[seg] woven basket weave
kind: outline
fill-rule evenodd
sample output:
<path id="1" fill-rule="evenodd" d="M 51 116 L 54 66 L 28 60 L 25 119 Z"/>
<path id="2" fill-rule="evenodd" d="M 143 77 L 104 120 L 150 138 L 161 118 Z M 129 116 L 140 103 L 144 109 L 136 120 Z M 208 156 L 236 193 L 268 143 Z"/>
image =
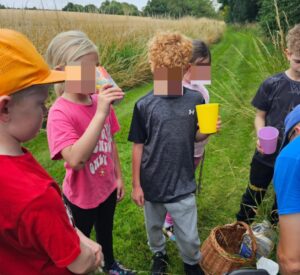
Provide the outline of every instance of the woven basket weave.
<path id="1" fill-rule="evenodd" d="M 223 274 L 240 268 L 241 267 L 252 267 L 255 263 L 256 247 L 256 240 L 250 227 L 246 223 L 242 222 L 236 222 L 236 223 L 215 227 L 211 232 L 208 238 L 206 239 L 201 248 L 202 258 L 201 265 L 206 274 L 211 275 L 223 275 Z M 251 239 L 252 253 L 251 258 L 244 258 L 239 255 L 240 248 L 243 238 L 243 234 L 247 232 Z"/>

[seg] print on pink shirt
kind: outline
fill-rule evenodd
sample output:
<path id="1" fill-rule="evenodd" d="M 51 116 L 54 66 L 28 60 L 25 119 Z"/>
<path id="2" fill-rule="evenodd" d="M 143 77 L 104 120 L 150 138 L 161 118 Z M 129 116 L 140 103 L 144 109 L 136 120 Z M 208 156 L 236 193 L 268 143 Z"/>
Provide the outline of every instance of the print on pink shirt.
<path id="1" fill-rule="evenodd" d="M 93 161 L 91 160 L 90 159 L 89 167 L 90 173 L 93 175 L 99 171 L 101 167 L 103 169 L 102 170 L 98 172 L 103 173 L 104 169 L 100 166 L 107 166 L 107 155 L 102 153 L 109 153 L 109 155 L 112 151 L 112 142 L 111 129 L 110 124 L 106 123 L 103 128 L 102 132 L 101 133 L 101 140 L 99 140 L 93 152 L 93 153 L 98 155 L 96 157 Z"/>

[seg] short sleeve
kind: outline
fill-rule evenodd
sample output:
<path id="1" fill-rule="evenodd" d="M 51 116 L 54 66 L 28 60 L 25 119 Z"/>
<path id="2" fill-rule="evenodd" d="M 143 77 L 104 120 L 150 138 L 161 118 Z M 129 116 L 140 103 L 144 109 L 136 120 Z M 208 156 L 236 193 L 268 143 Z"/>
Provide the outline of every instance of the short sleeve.
<path id="1" fill-rule="evenodd" d="M 118 121 L 117 117 L 113 108 L 113 106 L 111 106 L 110 109 L 110 114 L 109 121 L 110 119 L 111 129 L 112 135 L 113 135 L 120 130 L 120 125 Z"/>
<path id="2" fill-rule="evenodd" d="M 300 197 L 300 177 L 299 173 L 300 163 L 300 159 L 296 156 L 291 157 L 279 155 L 276 161 L 275 167 L 274 180 L 274 187 L 278 204 L 278 209 L 279 215 L 294 214 L 300 213 L 300 203 L 299 205 Z M 282 152 L 282 154 L 286 154 L 287 146 Z"/>
<path id="3" fill-rule="evenodd" d="M 54 262 L 57 267 L 61 268 L 66 267 L 72 263 L 80 254 L 80 240 L 75 230 L 72 226 L 68 217 L 62 200 L 59 194 L 53 187 L 49 187 L 43 195 L 33 201 L 24 211 L 21 217 L 19 224 L 18 234 L 21 244 L 28 249 L 33 249 L 40 252 L 41 255 L 46 254 Z"/>
<path id="4" fill-rule="evenodd" d="M 128 140 L 135 143 L 143 143 L 146 141 L 147 135 L 145 124 L 145 119 L 141 113 L 141 111 L 138 107 L 138 106 L 137 102 L 134 107 L 134 109 L 131 124 L 129 133 Z"/>
<path id="5" fill-rule="evenodd" d="M 61 152 L 64 148 L 74 144 L 80 137 L 78 133 L 74 128 L 71 122 L 63 112 L 59 110 L 55 109 L 50 109 L 50 110 L 47 122 L 47 133 L 48 143 L 51 159 L 62 159 Z"/>
<path id="6" fill-rule="evenodd" d="M 256 108 L 263 111 L 269 111 L 271 107 L 271 103 L 273 103 L 268 99 L 270 99 L 272 95 L 271 96 L 272 87 L 269 78 L 262 83 L 252 101 L 252 105 Z"/>

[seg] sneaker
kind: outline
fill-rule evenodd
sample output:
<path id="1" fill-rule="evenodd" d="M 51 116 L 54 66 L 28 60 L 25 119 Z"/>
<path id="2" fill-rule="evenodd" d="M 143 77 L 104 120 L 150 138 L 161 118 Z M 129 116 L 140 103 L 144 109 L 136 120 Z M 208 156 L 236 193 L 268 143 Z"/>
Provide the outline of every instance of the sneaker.
<path id="1" fill-rule="evenodd" d="M 106 272 L 109 274 L 112 275 L 133 275 L 137 274 L 135 272 L 124 267 L 120 262 L 116 261 L 115 261 L 112 265 L 110 269 Z"/>
<path id="2" fill-rule="evenodd" d="M 166 270 L 167 270 L 168 262 L 168 257 L 167 255 L 162 253 L 163 252 L 157 252 L 153 255 L 152 260 L 151 275 L 160 275 L 165 274 Z"/>
<path id="3" fill-rule="evenodd" d="M 191 265 L 184 263 L 184 270 L 186 275 L 205 275 L 204 271 L 202 269 L 199 264 Z"/>
<path id="4" fill-rule="evenodd" d="M 176 238 L 174 232 L 174 227 L 172 226 L 168 226 L 170 227 L 163 227 L 163 229 L 162 229 L 165 236 L 171 240 L 174 241 L 176 241 Z"/>

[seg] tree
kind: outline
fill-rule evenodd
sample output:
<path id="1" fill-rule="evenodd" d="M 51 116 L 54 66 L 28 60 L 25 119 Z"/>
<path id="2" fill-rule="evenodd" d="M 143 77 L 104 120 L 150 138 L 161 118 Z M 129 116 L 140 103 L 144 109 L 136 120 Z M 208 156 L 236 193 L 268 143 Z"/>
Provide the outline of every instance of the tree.
<path id="1" fill-rule="evenodd" d="M 121 3 L 122 5 L 122 7 L 124 15 L 129 15 L 136 16 L 140 15 L 140 13 L 138 9 L 135 5 L 126 3 L 127 2 Z"/>
<path id="2" fill-rule="evenodd" d="M 71 3 L 73 2 L 68 2 L 68 4 L 61 10 L 65 11 L 80 12 L 84 12 L 84 7 L 82 5 L 76 4 Z"/>
<path id="3" fill-rule="evenodd" d="M 96 13 L 98 12 L 98 8 L 94 5 L 93 4 L 89 4 L 83 7 L 84 11 L 85 12 L 92 13 Z"/>
<path id="4" fill-rule="evenodd" d="M 213 17 L 217 15 L 212 5 L 211 1 L 207 0 L 149 0 L 146 6 L 143 11 L 143 14 L 146 16 L 158 15 L 162 16 L 167 15 L 178 18 L 185 16 L 189 16 L 202 17 L 206 16 L 209 17 Z"/>
<path id="5" fill-rule="evenodd" d="M 6 9 L 6 7 L 4 5 L 0 4 L 0 9 Z"/>
<path id="6" fill-rule="evenodd" d="M 121 3 L 119 2 L 114 0 L 112 1 L 107 0 L 103 2 L 102 3 L 99 10 L 100 10 L 101 13 L 109 14 L 126 15 L 140 15 L 140 13 L 138 9 L 135 5 L 126 3 L 127 2 Z"/>
<path id="7" fill-rule="evenodd" d="M 119 15 L 124 14 L 123 11 L 121 3 L 114 1 L 111 2 L 107 0 L 106 1 L 102 3 L 100 7 L 100 11 L 101 13 L 110 14 L 115 14 Z"/>
<path id="8" fill-rule="evenodd" d="M 149 0 L 143 11 L 143 14 L 147 16 L 158 15 L 163 15 L 167 14 L 168 10 L 167 3 L 169 1 L 165 0 Z"/>
<path id="9" fill-rule="evenodd" d="M 74 4 L 72 2 L 68 2 L 66 6 L 63 8 L 62 7 L 62 11 L 75 11 L 74 8 Z"/>
<path id="10" fill-rule="evenodd" d="M 298 8 L 299 4 L 299 0 L 261 0 L 261 7 L 259 13 L 259 21 L 261 26 L 265 32 L 265 33 L 269 34 L 269 30 L 273 33 L 279 29 L 278 24 L 276 20 L 276 5 L 277 7 L 281 28 L 285 34 L 289 28 L 300 22 L 300 9 Z"/>
<path id="11" fill-rule="evenodd" d="M 246 23 L 256 21 L 259 10 L 259 0 L 218 0 L 218 2 L 222 4 L 221 11 L 222 9 L 225 21 L 235 23 Z"/>

